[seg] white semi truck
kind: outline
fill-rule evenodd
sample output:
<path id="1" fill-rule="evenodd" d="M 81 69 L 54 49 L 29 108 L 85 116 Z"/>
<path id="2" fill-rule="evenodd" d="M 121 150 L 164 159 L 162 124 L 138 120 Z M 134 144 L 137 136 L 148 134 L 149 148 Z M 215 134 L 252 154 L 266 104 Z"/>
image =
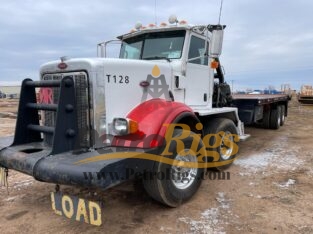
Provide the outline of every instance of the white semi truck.
<path id="1" fill-rule="evenodd" d="M 238 97 L 234 103 L 229 86 L 225 81 L 219 58 L 222 47 L 224 25 L 190 25 L 183 21 L 178 21 L 176 17 L 170 17 L 169 24 L 163 23 L 159 26 L 151 24 L 145 27 L 139 24 L 129 33 L 119 36 L 121 46 L 119 58 L 104 58 L 107 43 L 99 43 L 99 58 L 63 58 L 44 64 L 40 70 L 40 81 L 25 79 L 22 84 L 16 128 L 13 143 L 0 151 L 0 165 L 4 170 L 13 169 L 32 176 L 37 180 L 60 185 L 72 185 L 105 189 L 117 185 L 135 175 L 140 175 L 147 193 L 156 200 L 171 207 L 175 207 L 192 197 L 201 184 L 201 177 L 209 167 L 223 169 L 229 166 L 235 158 L 238 150 L 237 142 L 248 137 L 244 132 L 244 125 L 238 115 L 243 115 L 249 124 L 257 123 L 269 128 L 279 128 L 287 114 L 287 99 L 282 97 L 274 99 L 271 97 L 253 100 Z M 171 173 L 169 177 L 157 176 L 167 172 Z M 238 113 L 237 102 L 242 106 Z M 112 172 L 117 176 L 111 177 Z"/>

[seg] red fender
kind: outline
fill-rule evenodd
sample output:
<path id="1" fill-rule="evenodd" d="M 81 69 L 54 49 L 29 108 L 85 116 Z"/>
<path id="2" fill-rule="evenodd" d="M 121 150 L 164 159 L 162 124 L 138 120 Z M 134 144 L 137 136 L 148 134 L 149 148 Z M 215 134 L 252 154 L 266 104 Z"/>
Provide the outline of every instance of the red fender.
<path id="1" fill-rule="evenodd" d="M 163 145 L 164 138 L 167 128 L 166 124 L 170 124 L 180 115 L 187 112 L 194 115 L 192 109 L 182 103 L 167 101 L 163 99 L 153 99 L 142 103 L 132 110 L 126 117 L 133 120 L 138 123 L 138 131 L 133 134 L 122 136 L 115 136 L 112 142 L 112 146 L 123 146 L 128 147 L 147 148 L 151 148 Z"/>

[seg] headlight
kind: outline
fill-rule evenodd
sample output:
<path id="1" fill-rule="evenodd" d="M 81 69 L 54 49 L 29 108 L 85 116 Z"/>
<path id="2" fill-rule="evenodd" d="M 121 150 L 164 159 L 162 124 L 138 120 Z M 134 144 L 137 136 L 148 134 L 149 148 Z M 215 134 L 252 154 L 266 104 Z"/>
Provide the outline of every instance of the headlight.
<path id="1" fill-rule="evenodd" d="M 126 119 L 120 118 L 115 118 L 113 121 L 113 132 L 117 135 L 126 135 L 128 132 L 128 123 Z"/>
<path id="2" fill-rule="evenodd" d="M 115 118 L 113 119 L 112 128 L 112 134 L 115 135 L 125 135 L 134 133 L 138 131 L 138 126 L 137 122 L 129 119 L 121 118 Z"/>

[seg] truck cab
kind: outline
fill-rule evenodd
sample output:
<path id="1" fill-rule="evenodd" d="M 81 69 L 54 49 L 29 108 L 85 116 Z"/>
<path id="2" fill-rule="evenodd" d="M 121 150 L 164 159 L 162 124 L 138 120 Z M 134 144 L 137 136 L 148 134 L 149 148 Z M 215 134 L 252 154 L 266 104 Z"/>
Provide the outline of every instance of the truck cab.
<path id="1" fill-rule="evenodd" d="M 169 25 L 162 23 L 160 28 L 153 24 L 144 27 L 140 24 L 129 33 L 118 37 L 122 44 L 119 56 L 120 59 L 126 59 L 145 60 L 153 62 L 169 64 L 171 70 L 170 79 L 170 89 L 177 101 L 184 103 L 191 107 L 207 109 L 212 107 L 212 103 L 214 80 L 214 71 L 216 68 L 211 67 L 212 62 L 215 62 L 221 52 L 221 46 L 222 34 L 214 39 L 215 45 L 211 44 L 213 33 L 222 33 L 225 26 L 202 25 L 194 26 L 188 25 L 186 21 L 176 22 Z M 106 51 L 107 42 L 99 44 L 100 56 L 105 56 L 103 51 Z M 211 49 L 220 50 L 217 52 Z"/>
<path id="2" fill-rule="evenodd" d="M 212 100 L 213 72 L 209 65 L 209 49 L 211 33 L 207 32 L 208 35 L 201 33 L 201 28 L 197 27 L 192 28 L 187 25 L 179 25 L 175 27 L 164 27 L 157 29 L 152 27 L 148 29 L 141 30 L 132 34 L 119 37 L 122 41 L 122 45 L 120 53 L 120 58 L 131 59 L 136 59 L 156 61 L 170 64 L 171 70 L 171 78 L 170 87 L 176 100 L 184 103 L 192 107 L 212 108 Z"/>

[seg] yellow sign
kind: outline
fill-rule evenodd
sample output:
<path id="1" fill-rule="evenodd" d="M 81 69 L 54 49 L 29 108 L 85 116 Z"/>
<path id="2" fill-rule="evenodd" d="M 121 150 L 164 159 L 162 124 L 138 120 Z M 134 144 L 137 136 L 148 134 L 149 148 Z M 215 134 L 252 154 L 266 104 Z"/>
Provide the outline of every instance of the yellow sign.
<path id="1" fill-rule="evenodd" d="M 84 199 L 72 196 L 64 195 L 59 192 L 51 192 L 51 200 L 52 208 L 57 215 L 64 216 L 70 219 L 76 220 L 77 221 L 81 221 L 89 224 L 98 226 L 102 225 L 101 206 L 96 202 L 92 201 L 88 201 Z"/>

